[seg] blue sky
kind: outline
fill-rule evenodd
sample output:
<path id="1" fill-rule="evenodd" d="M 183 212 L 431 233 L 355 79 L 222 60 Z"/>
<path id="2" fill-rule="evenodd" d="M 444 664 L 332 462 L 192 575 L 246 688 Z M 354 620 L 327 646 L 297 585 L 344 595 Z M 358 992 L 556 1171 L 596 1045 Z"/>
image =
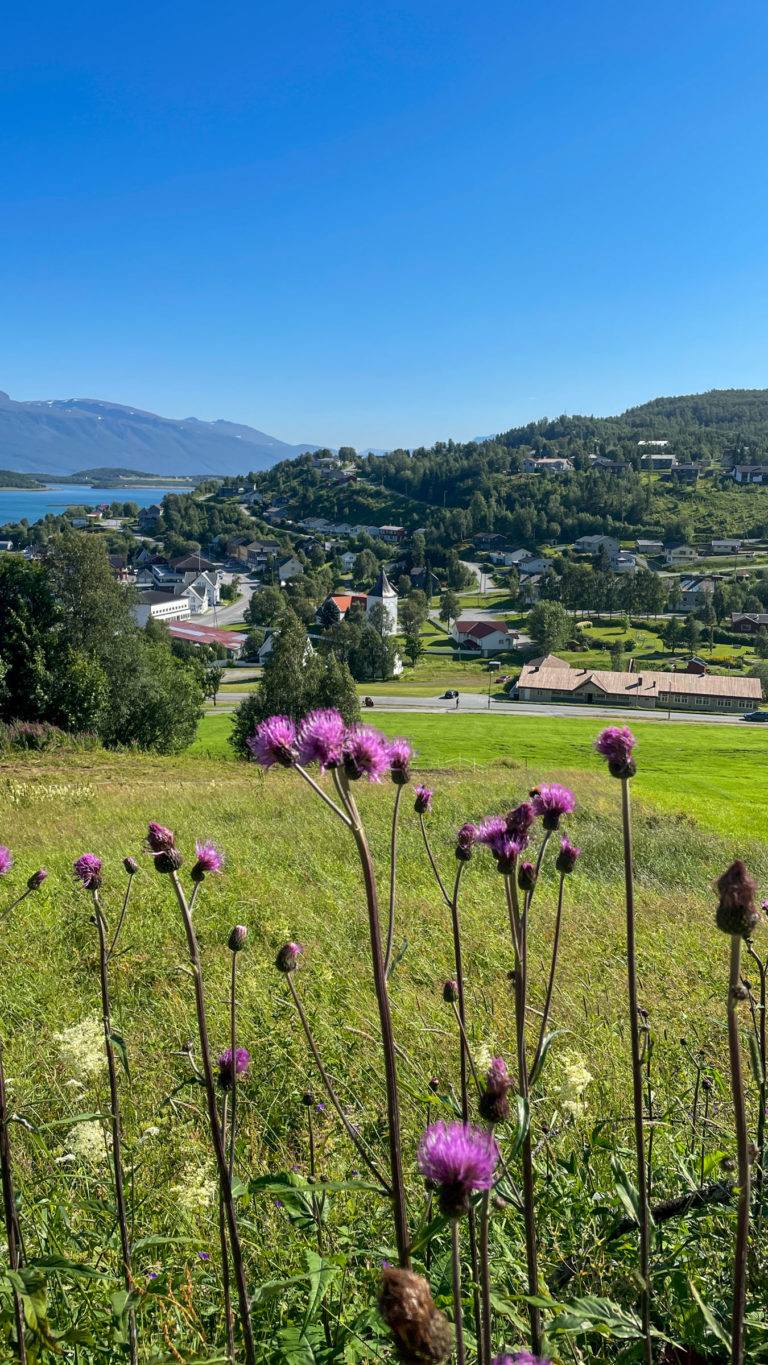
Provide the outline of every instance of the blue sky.
<path id="1" fill-rule="evenodd" d="M 264 3 L 50 3 L 4 14 L 0 85 L 3 157 L 0 184 L 0 386 L 18 398 L 96 396 L 162 412 L 248 422 L 286 440 L 390 446 L 469 438 L 563 411 L 610 413 L 659 394 L 768 384 L 768 189 L 766 177 L 768 7 L 763 0 L 650 0 L 634 6 L 603 0 L 416 0 L 383 6 L 363 0 Z"/>

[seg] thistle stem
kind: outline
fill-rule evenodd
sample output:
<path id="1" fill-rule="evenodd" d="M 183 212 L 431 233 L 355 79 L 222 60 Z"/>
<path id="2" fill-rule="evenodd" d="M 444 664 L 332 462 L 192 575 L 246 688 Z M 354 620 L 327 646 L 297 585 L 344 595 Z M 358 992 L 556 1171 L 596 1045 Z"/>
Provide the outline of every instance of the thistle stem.
<path id="1" fill-rule="evenodd" d="M 528 1071 L 526 1055 L 526 1012 L 527 990 L 526 972 L 527 954 L 526 948 L 527 926 L 521 918 L 515 873 L 504 877 L 515 952 L 515 1006 L 517 1053 L 518 1088 L 521 1096 L 527 1101 L 529 1093 Z M 539 1290 L 537 1243 L 535 1215 L 533 1162 L 530 1129 L 530 1124 L 522 1145 L 523 1185 L 523 1210 L 525 1231 L 528 1293 L 531 1298 L 538 1298 Z M 529 1304 L 532 1355 L 541 1355 L 541 1311 L 535 1304 Z"/>
<path id="2" fill-rule="evenodd" d="M 106 927 L 97 892 L 93 890 L 94 920 L 97 929 L 99 942 L 99 960 L 103 1027 L 108 1069 L 112 1139 L 112 1160 L 117 1211 L 120 1234 L 124 1283 L 127 1294 L 131 1294 L 133 1287 L 129 1234 L 124 1189 L 121 1144 L 121 1128 L 118 1083 L 111 1029 L 111 1014 L 108 978 L 108 953 L 106 939 Z M 135 1311 L 131 1308 L 128 1314 L 129 1345 L 131 1365 L 138 1365 L 138 1348 Z"/>
<path id="3" fill-rule="evenodd" d="M 638 1191 L 641 1293 L 641 1313 L 644 1339 L 643 1352 L 645 1365 L 652 1365 L 653 1356 L 650 1326 L 650 1215 L 647 1190 L 644 1129 L 644 1109 L 643 1078 L 640 1042 L 637 989 L 633 863 L 631 834 L 629 780 L 625 776 L 621 779 L 626 918 L 628 994 L 632 1065 L 633 1109 Z"/>
<path id="4" fill-rule="evenodd" d="M 543 1010 L 538 1043 L 529 1075 L 529 1085 L 531 1084 L 541 1058 L 551 1006 L 558 959 L 563 909 L 565 873 L 561 873 L 560 878 L 556 919 L 550 971 L 545 1001 Z"/>
<path id="5" fill-rule="evenodd" d="M 380 1021 L 387 1097 L 389 1151 L 394 1221 L 399 1264 L 404 1268 L 410 1268 L 410 1243 L 402 1164 L 401 1134 L 395 1046 L 382 950 L 377 891 L 372 860 L 366 837 L 346 775 L 342 775 L 341 780 L 347 803 L 353 817 L 352 831 L 358 851 L 364 880 L 368 913 L 374 984 Z"/>
<path id="6" fill-rule="evenodd" d="M 397 846 L 397 830 L 400 802 L 403 790 L 403 785 L 397 785 L 393 812 L 390 853 L 390 885 L 387 939 L 384 967 L 385 978 L 389 975 L 393 946 L 395 914 L 396 870 Z"/>
<path id="7" fill-rule="evenodd" d="M 134 874 L 130 872 L 118 922 L 107 953 L 107 963 L 110 962 L 114 954 L 119 937 L 123 927 L 133 882 Z"/>
<path id="8" fill-rule="evenodd" d="M 294 766 L 299 774 L 334 813 L 350 828 L 352 827 L 352 821 L 349 817 L 327 794 L 307 771 L 297 762 Z"/>
<path id="9" fill-rule="evenodd" d="M 490 1290 L 489 1224 L 490 1220 L 490 1191 L 485 1191 L 482 1197 L 480 1215 L 480 1282 L 482 1313 L 482 1329 L 480 1338 L 481 1356 L 481 1365 L 490 1365 L 491 1355 L 492 1328 Z"/>
<path id="10" fill-rule="evenodd" d="M 234 1322 L 231 1305 L 231 1296 L 226 1221 L 223 1199 L 219 1190 L 219 1233 L 222 1279 L 224 1294 L 224 1304 L 227 1340 L 227 1351 L 231 1362 L 235 1362 L 234 1347 Z M 225 1091 L 222 1101 L 222 1112 L 221 1117 L 222 1137 L 225 1147 L 227 1142 L 227 1095 Z"/>
<path id="11" fill-rule="evenodd" d="M 452 1253 L 452 1270 L 454 1313 L 454 1321 L 456 1337 L 456 1355 L 457 1365 L 466 1365 L 466 1359 L 464 1341 L 461 1289 L 461 1275 L 459 1241 L 459 1224 L 458 1219 L 453 1219 L 451 1223 Z"/>
<path id="12" fill-rule="evenodd" d="M 728 1039 L 737 1146 L 738 1210 L 734 1257 L 734 1277 L 731 1346 L 731 1365 L 744 1365 L 744 1327 L 747 1263 L 749 1238 L 750 1182 L 747 1123 L 741 1060 L 741 1052 L 736 992 L 740 982 L 741 936 L 732 934 L 731 941 L 728 1004 Z"/>
<path id="13" fill-rule="evenodd" d="M 23 893 L 0 913 L 0 923 L 2 923 L 12 910 L 16 908 L 24 899 L 31 894 L 32 888 L 27 888 Z"/>
<path id="14" fill-rule="evenodd" d="M 327 1094 L 348 1136 L 367 1167 L 378 1181 L 387 1197 L 392 1197 L 392 1190 L 386 1178 L 369 1155 L 352 1128 L 342 1108 L 322 1061 L 304 1010 L 293 981 L 293 972 L 286 973 L 289 987 L 308 1043 Z"/>
<path id="15" fill-rule="evenodd" d="M 169 875 L 181 911 L 193 973 L 198 1030 L 211 1136 L 227 1223 L 235 1278 L 237 1288 L 246 1365 L 255 1365 L 256 1359 L 248 1295 L 237 1218 L 222 1131 L 218 1115 L 215 1084 L 208 1036 L 201 961 L 198 944 L 186 898 L 177 873 L 172 871 Z"/>
<path id="16" fill-rule="evenodd" d="M 756 1186 L 758 1197 L 759 1218 L 762 1216 L 762 1194 L 764 1183 L 766 1104 L 768 1100 L 768 1077 L 766 1073 L 768 1065 L 768 1046 L 766 1012 L 766 976 L 768 969 L 768 963 L 763 963 L 755 952 L 751 944 L 747 943 L 748 953 L 757 964 L 760 978 L 760 1017 L 758 1031 L 759 1052 L 762 1076 L 759 1091 L 759 1101 L 756 1140 L 758 1152 L 755 1164 L 756 1174 Z"/>
<path id="17" fill-rule="evenodd" d="M 12 1171 L 12 1158 L 8 1128 L 8 1113 L 2 1047 L 0 1042 L 0 1175 L 2 1186 L 2 1198 L 5 1218 L 10 1270 L 17 1271 L 21 1263 L 21 1242 Z M 25 1322 L 22 1305 L 18 1292 L 14 1288 L 13 1295 L 16 1329 L 18 1358 L 22 1365 L 26 1363 Z"/>
<path id="18" fill-rule="evenodd" d="M 447 905 L 451 907 L 452 902 L 436 864 L 429 841 L 423 816 L 420 812 L 419 816 L 420 826 L 424 844 L 432 870 L 442 895 Z"/>

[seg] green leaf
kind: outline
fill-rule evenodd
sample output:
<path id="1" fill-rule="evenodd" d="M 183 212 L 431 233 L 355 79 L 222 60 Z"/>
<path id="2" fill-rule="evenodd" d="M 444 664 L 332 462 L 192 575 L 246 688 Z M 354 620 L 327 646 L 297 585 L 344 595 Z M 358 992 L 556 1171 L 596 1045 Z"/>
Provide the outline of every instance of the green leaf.
<path id="1" fill-rule="evenodd" d="M 562 1334 L 577 1334 L 594 1331 L 623 1340 L 635 1340 L 643 1337 L 642 1325 L 637 1318 L 609 1299 L 591 1296 L 565 1301 L 563 1307 L 549 1327 L 550 1332 Z"/>
<path id="2" fill-rule="evenodd" d="M 70 1260 L 62 1256 L 48 1256 L 31 1259 L 26 1262 L 26 1267 L 49 1273 L 54 1272 L 76 1277 L 92 1279 L 107 1279 L 112 1278 L 108 1272 L 98 1270 L 87 1264 Z"/>
<path id="3" fill-rule="evenodd" d="M 730 1336 L 719 1323 L 708 1306 L 702 1298 L 693 1281 L 689 1279 L 688 1283 L 691 1294 L 701 1312 L 707 1326 L 719 1342 L 730 1352 L 731 1346 Z"/>
<path id="4" fill-rule="evenodd" d="M 130 1080 L 130 1073 L 126 1043 L 122 1035 L 110 1030 L 110 1038 L 113 1048 L 120 1060 L 127 1076 Z"/>
<path id="5" fill-rule="evenodd" d="M 570 1030 L 555 1030 L 545 1036 L 541 1052 L 534 1071 L 531 1077 L 530 1085 L 533 1086 L 541 1075 L 544 1069 L 548 1053 L 552 1043 L 557 1036 L 570 1032 Z"/>
<path id="6" fill-rule="evenodd" d="M 530 1101 L 518 1094 L 516 1098 L 518 1117 L 518 1126 L 507 1159 L 510 1163 L 515 1159 L 522 1147 L 530 1127 Z"/>
<path id="7" fill-rule="evenodd" d="M 332 1280 L 336 1277 L 338 1267 L 315 1252 L 307 1249 L 305 1256 L 310 1278 L 310 1292 L 303 1324 L 304 1331 L 318 1311 Z"/>

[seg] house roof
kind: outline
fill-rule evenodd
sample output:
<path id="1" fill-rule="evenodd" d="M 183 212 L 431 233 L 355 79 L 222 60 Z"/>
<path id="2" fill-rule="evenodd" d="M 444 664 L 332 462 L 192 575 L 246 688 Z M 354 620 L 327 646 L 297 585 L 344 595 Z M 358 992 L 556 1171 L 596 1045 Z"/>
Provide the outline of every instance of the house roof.
<path id="1" fill-rule="evenodd" d="M 477 638 L 484 638 L 496 632 L 506 634 L 510 633 L 506 622 L 500 621 L 477 621 L 457 620 L 455 624 L 455 628 L 459 634 L 469 634 Z"/>
<path id="2" fill-rule="evenodd" d="M 175 569 L 181 571 L 189 571 L 196 570 L 199 572 L 205 570 L 210 570 L 215 568 L 214 564 L 204 556 L 197 554 L 190 554 L 171 560 L 171 566 Z"/>
<path id="3" fill-rule="evenodd" d="M 365 607 L 367 599 L 365 594 L 332 594 L 329 600 L 333 601 L 342 614 L 346 613 L 354 603 Z"/>
<path id="4" fill-rule="evenodd" d="M 574 692 L 587 682 L 592 686 L 608 695 L 624 694 L 629 698 L 653 698 L 666 693 L 695 696 L 722 697 L 760 701 L 762 696 L 762 685 L 759 678 L 742 678 L 723 675 L 709 675 L 703 676 L 682 673 L 644 672 L 631 673 L 569 668 L 567 676 L 562 668 L 543 667 L 538 669 L 525 664 L 518 681 L 520 689 L 528 686 L 562 692 Z"/>
<path id="5" fill-rule="evenodd" d="M 528 661 L 527 668 L 544 668 L 548 669 L 553 668 L 561 668 L 569 669 L 570 665 L 558 656 L 551 654 L 538 657 Z"/>
<path id="6" fill-rule="evenodd" d="M 181 598 L 175 595 L 172 590 L 166 591 L 158 590 L 141 591 L 137 605 L 152 605 L 160 603 L 178 602 L 188 607 L 187 598 Z"/>
<path id="7" fill-rule="evenodd" d="M 167 628 L 174 638 L 187 640 L 197 644 L 220 644 L 231 647 L 244 642 L 245 636 L 238 632 L 233 632 L 211 627 L 188 623 L 176 622 L 170 622 Z"/>

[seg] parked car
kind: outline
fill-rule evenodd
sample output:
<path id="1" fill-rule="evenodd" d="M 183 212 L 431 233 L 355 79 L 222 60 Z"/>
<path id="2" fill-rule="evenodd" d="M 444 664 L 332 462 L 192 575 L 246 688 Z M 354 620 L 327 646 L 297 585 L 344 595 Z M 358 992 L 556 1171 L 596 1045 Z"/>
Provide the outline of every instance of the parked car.
<path id="1" fill-rule="evenodd" d="M 367 696 L 364 699 L 364 706 L 371 709 L 374 705 L 373 697 Z"/>
<path id="2" fill-rule="evenodd" d="M 459 694 L 457 690 L 453 689 L 448 689 L 442 694 L 440 699 L 453 699 L 457 698 Z"/>
<path id="3" fill-rule="evenodd" d="M 742 719 L 749 722 L 768 722 L 768 710 L 757 710 L 747 713 L 745 713 Z"/>

